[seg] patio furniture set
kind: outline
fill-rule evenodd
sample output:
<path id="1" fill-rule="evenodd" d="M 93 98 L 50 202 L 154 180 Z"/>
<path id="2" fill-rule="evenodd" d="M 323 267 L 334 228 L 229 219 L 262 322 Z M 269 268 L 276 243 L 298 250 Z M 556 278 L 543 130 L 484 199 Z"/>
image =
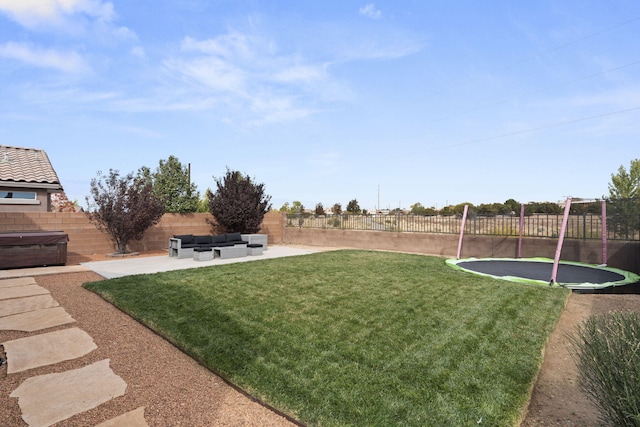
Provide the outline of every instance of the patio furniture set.
<path id="1" fill-rule="evenodd" d="M 169 239 L 169 257 L 175 257 L 179 259 L 192 258 L 197 261 L 205 261 L 217 258 L 223 259 L 248 256 L 262 255 L 263 251 L 267 249 L 267 234 L 253 234 L 227 233 L 219 235 L 174 235 L 174 237 Z"/>

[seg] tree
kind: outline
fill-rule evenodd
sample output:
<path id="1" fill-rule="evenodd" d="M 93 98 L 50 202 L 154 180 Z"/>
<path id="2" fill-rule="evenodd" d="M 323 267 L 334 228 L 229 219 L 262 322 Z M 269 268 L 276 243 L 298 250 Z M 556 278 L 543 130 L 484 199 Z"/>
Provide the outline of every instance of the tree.
<path id="1" fill-rule="evenodd" d="M 609 212 L 613 215 L 612 222 L 617 232 L 625 236 L 640 228 L 638 216 L 640 216 L 640 159 L 635 159 L 630 162 L 630 166 L 628 172 L 624 166 L 620 166 L 617 173 L 611 175 L 611 181 L 608 186 L 609 192 Z"/>
<path id="2" fill-rule="evenodd" d="M 348 213 L 357 215 L 361 213 L 361 209 L 357 200 L 353 198 L 348 204 L 346 210 Z"/>
<path id="3" fill-rule="evenodd" d="M 537 213 L 539 214 L 560 215 L 563 213 L 563 209 L 557 203 L 549 202 L 528 202 L 525 207 L 525 214 L 529 215 Z"/>
<path id="4" fill-rule="evenodd" d="M 288 214 L 300 214 L 304 212 L 305 208 L 303 204 L 299 201 L 294 200 L 291 205 L 289 202 L 285 202 L 281 207 L 279 211 L 284 212 Z"/>
<path id="5" fill-rule="evenodd" d="M 64 192 L 59 193 L 53 193 L 51 196 L 51 204 L 50 204 L 52 212 L 76 212 L 76 204 L 70 201 Z"/>
<path id="6" fill-rule="evenodd" d="M 323 216 L 326 214 L 322 203 L 318 203 L 315 208 L 315 215 L 319 216 Z"/>
<path id="7" fill-rule="evenodd" d="M 426 209 L 421 203 L 417 202 L 411 205 L 410 206 L 410 213 L 416 215 L 425 215 L 426 211 Z"/>
<path id="8" fill-rule="evenodd" d="M 496 203 L 492 203 L 494 204 L 481 204 L 476 207 L 476 213 L 479 215 L 499 215 L 500 207 L 504 206 Z"/>
<path id="9" fill-rule="evenodd" d="M 520 215 L 521 208 L 521 204 L 514 199 L 513 200 L 512 198 L 505 201 L 504 204 L 506 211 L 507 215 L 512 213 L 518 216 Z"/>
<path id="10" fill-rule="evenodd" d="M 133 172 L 121 177 L 118 171 L 110 169 L 109 174 L 105 175 L 98 171 L 97 178 L 92 179 L 90 185 L 90 196 L 86 197 L 88 208 L 86 215 L 90 221 L 101 231 L 109 234 L 116 247 L 117 254 L 125 254 L 128 241 L 141 239 L 148 228 L 160 221 L 164 212 L 163 205 L 161 201 L 153 195 L 151 184 L 145 176 L 142 170 L 134 177 Z"/>
<path id="11" fill-rule="evenodd" d="M 340 203 L 335 203 L 332 208 L 332 213 L 335 215 L 340 215 L 342 212 L 342 207 Z"/>
<path id="12" fill-rule="evenodd" d="M 289 213 L 294 214 L 300 214 L 304 213 L 305 209 L 304 205 L 299 201 L 293 201 L 291 208 Z"/>
<path id="13" fill-rule="evenodd" d="M 215 194 L 207 189 L 207 196 L 209 200 L 209 211 L 215 218 L 218 224 L 227 233 L 237 232 L 248 233 L 257 233 L 264 217 L 271 207 L 270 201 L 272 197 L 265 194 L 264 184 L 255 183 L 250 177 L 244 175 L 238 171 L 227 170 L 226 175 L 221 178 L 215 178 L 217 189 Z"/>
<path id="14" fill-rule="evenodd" d="M 177 157 L 169 156 L 168 160 L 160 160 L 156 171 L 150 175 L 153 185 L 153 194 L 162 201 L 166 212 L 175 213 L 197 212 L 200 196 L 196 185 L 190 182 L 189 172 L 187 166 L 183 166 Z"/>
<path id="15" fill-rule="evenodd" d="M 289 202 L 285 202 L 281 207 L 279 211 L 282 212 L 289 213 L 290 210 L 290 206 Z"/>
<path id="16" fill-rule="evenodd" d="M 451 208 L 452 213 L 456 215 L 462 216 L 464 211 L 464 206 L 468 204 L 468 214 L 471 214 L 475 212 L 475 206 L 471 203 L 465 202 L 456 205 Z"/>
<path id="17" fill-rule="evenodd" d="M 620 166 L 617 173 L 611 175 L 611 181 L 608 186 L 610 199 L 623 199 L 640 198 L 640 159 L 631 160 L 629 171 L 627 171 L 623 165 Z"/>
<path id="18" fill-rule="evenodd" d="M 445 216 L 449 215 L 453 215 L 453 206 L 449 205 L 445 206 L 440 210 L 440 215 L 444 215 Z"/>
<path id="19" fill-rule="evenodd" d="M 209 203 L 208 194 L 211 190 L 208 188 L 205 192 L 204 196 L 198 201 L 198 207 L 196 212 L 201 213 L 205 213 L 209 212 L 209 208 L 208 207 Z"/>

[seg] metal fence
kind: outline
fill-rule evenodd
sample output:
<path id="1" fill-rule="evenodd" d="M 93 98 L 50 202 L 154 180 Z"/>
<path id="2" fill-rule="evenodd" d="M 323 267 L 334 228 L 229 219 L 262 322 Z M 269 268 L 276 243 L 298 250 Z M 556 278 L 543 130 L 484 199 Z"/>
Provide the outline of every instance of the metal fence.
<path id="1" fill-rule="evenodd" d="M 430 216 L 395 214 L 354 215 L 350 214 L 332 215 L 288 214 L 286 226 L 304 228 L 404 232 L 459 234 L 463 217 L 455 215 L 448 216 L 436 215 Z M 520 218 L 516 215 L 504 215 L 488 216 L 472 215 L 467 218 L 464 234 L 471 235 L 511 236 L 517 237 L 520 233 Z M 601 215 L 585 213 L 584 215 L 569 215 L 565 239 L 602 239 L 602 220 Z M 536 237 L 557 238 L 560 232 L 563 215 L 534 214 L 524 217 L 522 235 L 526 237 Z M 608 215 L 606 219 L 607 227 L 607 238 L 611 240 L 640 241 L 640 215 Z"/>

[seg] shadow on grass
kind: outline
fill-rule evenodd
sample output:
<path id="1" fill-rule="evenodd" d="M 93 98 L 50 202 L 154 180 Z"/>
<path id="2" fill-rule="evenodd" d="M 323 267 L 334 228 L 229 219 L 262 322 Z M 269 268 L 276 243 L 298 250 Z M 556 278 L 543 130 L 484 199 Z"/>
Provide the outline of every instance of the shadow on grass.
<path id="1" fill-rule="evenodd" d="M 166 273 L 162 281 L 138 280 L 139 276 L 130 276 L 111 280 L 87 283 L 82 286 L 97 294 L 168 341 L 193 358 L 210 369 L 213 364 L 210 355 L 218 355 L 215 366 L 219 366 L 215 373 L 226 379 L 228 373 L 243 369 L 246 364 L 251 364 L 251 359 L 256 356 L 252 341 L 256 338 L 250 328 L 237 322 L 209 299 L 203 298 L 200 291 L 192 287 L 181 287 L 177 284 L 172 284 L 172 274 Z M 224 337 L 236 337 L 240 339 L 228 340 Z"/>

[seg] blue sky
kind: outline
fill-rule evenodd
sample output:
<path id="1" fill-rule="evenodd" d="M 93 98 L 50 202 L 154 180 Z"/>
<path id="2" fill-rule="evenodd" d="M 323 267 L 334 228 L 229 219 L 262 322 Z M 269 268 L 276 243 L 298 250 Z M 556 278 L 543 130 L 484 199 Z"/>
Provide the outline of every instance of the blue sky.
<path id="1" fill-rule="evenodd" d="M 45 149 L 70 199 L 84 203 L 92 177 L 114 168 L 125 174 L 146 165 L 155 170 L 160 159 L 176 156 L 184 164 L 191 163 L 192 178 L 202 193 L 229 169 L 244 171 L 265 185 L 275 208 L 296 199 L 312 209 L 319 201 L 326 207 L 356 199 L 363 209 L 407 207 L 416 202 L 437 207 L 465 202 L 556 201 L 569 196 L 591 198 L 606 195 L 611 174 L 640 156 L 640 3 L 634 0 L 480 1 L 290 1 L 142 0 L 130 1 L 74 0 L 0 0 L 0 144 Z"/>

